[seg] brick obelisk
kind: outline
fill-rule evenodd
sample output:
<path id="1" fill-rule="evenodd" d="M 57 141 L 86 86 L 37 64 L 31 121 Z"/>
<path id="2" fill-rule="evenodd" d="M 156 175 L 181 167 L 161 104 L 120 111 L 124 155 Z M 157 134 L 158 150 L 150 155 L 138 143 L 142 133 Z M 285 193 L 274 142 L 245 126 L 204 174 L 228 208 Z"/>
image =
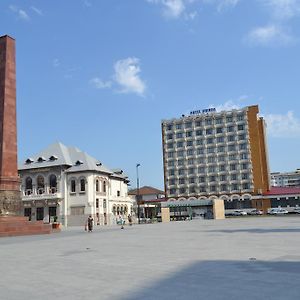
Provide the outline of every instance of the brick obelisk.
<path id="1" fill-rule="evenodd" d="M 16 215 L 20 214 L 21 205 L 20 188 L 20 181 L 18 175 L 17 150 L 17 138 L 16 115 L 16 74 L 15 51 L 15 40 L 6 35 L 0 37 L 0 215 Z"/>

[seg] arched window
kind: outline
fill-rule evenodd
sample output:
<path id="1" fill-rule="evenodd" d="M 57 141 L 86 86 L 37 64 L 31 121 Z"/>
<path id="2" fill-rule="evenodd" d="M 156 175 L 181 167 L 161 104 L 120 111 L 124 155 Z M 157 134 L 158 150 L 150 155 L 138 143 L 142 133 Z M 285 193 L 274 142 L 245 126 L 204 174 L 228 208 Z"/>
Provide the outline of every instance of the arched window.
<path id="1" fill-rule="evenodd" d="M 103 181 L 103 192 L 106 193 L 106 181 Z"/>
<path id="2" fill-rule="evenodd" d="M 56 193 L 57 189 L 57 179 L 56 175 L 52 174 L 53 175 L 50 175 L 49 179 L 50 193 Z"/>
<path id="3" fill-rule="evenodd" d="M 113 206 L 112 211 L 115 216 L 116 213 L 116 206 Z"/>
<path id="4" fill-rule="evenodd" d="M 120 213 L 120 208 L 121 207 L 117 206 L 117 215 L 121 214 Z"/>
<path id="5" fill-rule="evenodd" d="M 71 192 L 74 193 L 76 192 L 76 183 L 75 179 L 72 179 L 71 182 Z"/>
<path id="6" fill-rule="evenodd" d="M 96 192 L 99 192 L 99 181 L 100 180 L 96 179 Z"/>
<path id="7" fill-rule="evenodd" d="M 81 179 L 80 182 L 80 191 L 83 192 L 85 191 L 85 182 L 86 184 L 85 179 Z"/>
<path id="8" fill-rule="evenodd" d="M 32 187 L 33 189 L 32 183 L 32 179 L 31 177 L 27 177 L 25 181 L 25 191 L 26 195 L 28 195 L 32 194 Z"/>
<path id="9" fill-rule="evenodd" d="M 44 177 L 40 175 L 37 178 L 37 188 L 38 194 L 42 194 L 45 192 L 44 188 L 45 190 L 45 186 Z"/>

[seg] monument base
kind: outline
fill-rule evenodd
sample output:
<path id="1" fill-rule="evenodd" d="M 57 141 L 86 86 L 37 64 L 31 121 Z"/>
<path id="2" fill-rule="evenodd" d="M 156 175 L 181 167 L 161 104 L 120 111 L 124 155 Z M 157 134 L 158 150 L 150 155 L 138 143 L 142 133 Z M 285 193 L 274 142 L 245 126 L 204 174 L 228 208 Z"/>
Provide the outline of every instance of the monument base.
<path id="1" fill-rule="evenodd" d="M 20 191 L 0 190 L 0 216 L 3 215 L 22 215 L 22 203 Z"/>
<path id="2" fill-rule="evenodd" d="M 60 230 L 61 229 L 57 229 L 53 230 L 51 224 L 44 224 L 43 221 L 35 221 L 37 222 L 28 221 L 28 217 L 14 216 L 0 216 L 0 237 L 22 236 L 26 235 L 30 235 L 49 234 L 55 232 L 59 232 Z"/>

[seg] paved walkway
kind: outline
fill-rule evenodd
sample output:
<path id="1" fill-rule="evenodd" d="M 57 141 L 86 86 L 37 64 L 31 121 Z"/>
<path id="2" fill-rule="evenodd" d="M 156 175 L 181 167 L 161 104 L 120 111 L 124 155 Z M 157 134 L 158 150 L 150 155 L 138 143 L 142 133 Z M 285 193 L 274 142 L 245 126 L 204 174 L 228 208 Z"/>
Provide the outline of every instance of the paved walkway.
<path id="1" fill-rule="evenodd" d="M 0 238 L 0 267 L 1 273 L 0 282 L 1 300 L 60 299 L 123 299 L 127 300 L 140 299 L 283 299 L 300 299 L 300 215 L 292 217 L 257 217 L 220 220 L 198 220 L 161 224 L 136 225 L 122 230 L 118 227 L 97 228 L 93 233 L 87 233 L 78 227 L 65 230 L 58 234 L 40 236 Z"/>

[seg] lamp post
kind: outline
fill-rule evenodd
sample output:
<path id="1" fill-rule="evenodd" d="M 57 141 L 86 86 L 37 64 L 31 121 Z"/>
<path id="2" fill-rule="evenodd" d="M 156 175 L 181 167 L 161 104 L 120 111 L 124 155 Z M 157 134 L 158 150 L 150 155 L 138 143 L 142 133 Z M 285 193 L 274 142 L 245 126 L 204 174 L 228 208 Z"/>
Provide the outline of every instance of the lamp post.
<path id="1" fill-rule="evenodd" d="M 139 199 L 140 201 L 139 196 L 139 174 L 138 169 L 140 166 L 139 162 L 137 165 L 136 163 L 136 167 L 137 183 L 137 192 L 136 196 L 137 206 L 138 224 L 140 224 L 140 203 Z"/>

